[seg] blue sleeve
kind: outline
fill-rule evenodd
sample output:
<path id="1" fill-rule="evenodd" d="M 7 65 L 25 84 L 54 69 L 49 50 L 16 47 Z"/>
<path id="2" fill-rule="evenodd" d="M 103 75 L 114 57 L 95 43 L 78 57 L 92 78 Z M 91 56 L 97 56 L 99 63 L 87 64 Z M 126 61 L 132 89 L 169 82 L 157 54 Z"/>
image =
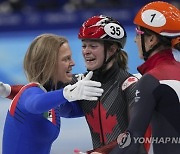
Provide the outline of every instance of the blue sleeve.
<path id="1" fill-rule="evenodd" d="M 77 101 L 73 101 L 75 102 L 71 102 L 65 103 L 61 105 L 60 106 L 59 108 L 60 112 L 60 116 L 66 118 L 73 118 L 80 117 L 84 116 L 84 114 L 82 110 L 82 109 Z"/>
<path id="2" fill-rule="evenodd" d="M 27 89 L 26 89 L 21 96 L 19 102 L 20 103 L 24 106 L 25 110 L 26 110 L 31 113 L 35 114 L 39 114 L 47 111 L 58 106 L 59 105 L 63 104 L 67 102 L 69 102 L 64 98 L 63 94 L 63 90 L 62 89 L 49 92 L 44 92 L 41 88 L 37 87 L 32 87 Z"/>

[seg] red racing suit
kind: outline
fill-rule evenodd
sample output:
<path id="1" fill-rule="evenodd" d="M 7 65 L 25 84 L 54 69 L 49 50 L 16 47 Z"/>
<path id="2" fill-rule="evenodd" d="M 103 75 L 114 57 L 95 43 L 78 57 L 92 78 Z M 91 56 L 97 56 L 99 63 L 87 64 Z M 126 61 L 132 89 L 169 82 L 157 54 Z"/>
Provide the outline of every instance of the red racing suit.
<path id="1" fill-rule="evenodd" d="M 130 122 L 126 132 L 126 140 L 132 141 L 128 145 L 127 142 L 120 142 L 119 146 L 116 146 L 110 154 L 137 154 L 140 141 L 137 140 L 142 138 L 150 122 L 152 129 L 152 135 L 151 142 L 153 146 L 153 150 L 154 154 L 179 154 L 180 152 L 180 104 L 180 63 L 175 60 L 172 54 L 172 50 L 165 50 L 157 53 L 148 59 L 145 63 L 138 67 L 139 72 L 144 76 L 139 80 L 137 84 L 135 102 L 133 106 L 133 110 Z M 146 139 L 143 141 L 147 141 Z"/>

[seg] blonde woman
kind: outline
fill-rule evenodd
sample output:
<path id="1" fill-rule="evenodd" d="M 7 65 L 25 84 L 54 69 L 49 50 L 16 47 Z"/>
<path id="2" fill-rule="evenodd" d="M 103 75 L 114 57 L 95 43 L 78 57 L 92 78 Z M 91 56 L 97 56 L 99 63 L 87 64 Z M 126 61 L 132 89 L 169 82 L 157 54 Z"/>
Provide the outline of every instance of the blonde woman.
<path id="1" fill-rule="evenodd" d="M 58 136 L 60 129 L 60 116 L 64 115 L 61 113 L 66 113 L 64 116 L 72 117 L 73 115 L 79 116 L 83 115 L 81 110 L 76 103 L 75 100 L 97 100 L 103 91 L 100 87 L 101 83 L 90 80 L 92 73 L 91 72 L 82 80 L 73 85 L 68 85 L 64 88 L 56 90 L 57 84 L 66 83 L 72 80 L 72 76 L 71 71 L 74 64 L 71 51 L 67 40 L 63 37 L 51 34 L 44 34 L 35 38 L 27 50 L 24 60 L 24 68 L 27 78 L 30 83 L 22 87 L 12 101 L 10 108 L 8 111 L 5 123 L 3 137 L 3 154 L 49 154 L 53 142 Z M 72 112 L 69 110 L 68 105 L 76 107 Z M 60 112 L 63 108 L 67 111 Z"/>

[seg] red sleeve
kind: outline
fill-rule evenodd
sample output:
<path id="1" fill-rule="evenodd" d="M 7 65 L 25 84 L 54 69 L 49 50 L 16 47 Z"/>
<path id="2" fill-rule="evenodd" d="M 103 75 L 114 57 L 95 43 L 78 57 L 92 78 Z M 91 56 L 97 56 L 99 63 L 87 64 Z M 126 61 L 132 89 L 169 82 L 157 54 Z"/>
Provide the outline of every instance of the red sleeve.
<path id="1" fill-rule="evenodd" d="M 11 92 L 10 95 L 6 98 L 13 99 L 24 85 L 15 85 L 11 86 Z"/>

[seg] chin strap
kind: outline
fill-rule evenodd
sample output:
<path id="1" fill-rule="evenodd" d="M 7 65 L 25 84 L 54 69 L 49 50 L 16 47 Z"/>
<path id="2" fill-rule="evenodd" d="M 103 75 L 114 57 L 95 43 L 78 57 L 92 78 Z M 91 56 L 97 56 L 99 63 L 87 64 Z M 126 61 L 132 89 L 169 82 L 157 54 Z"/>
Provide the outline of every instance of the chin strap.
<path id="1" fill-rule="evenodd" d="M 106 70 L 107 64 L 118 54 L 116 53 L 120 51 L 117 51 L 110 57 L 106 60 L 107 54 L 107 49 L 106 47 L 104 53 L 105 57 L 104 55 L 104 61 L 101 67 L 93 71 L 96 76 L 97 76 L 100 81 L 101 81 L 101 77 L 102 79 L 101 74 L 101 73 Z"/>
<path id="2" fill-rule="evenodd" d="M 101 68 L 103 69 L 101 70 L 104 70 L 109 62 L 113 59 L 114 59 L 117 54 L 117 52 L 114 53 L 114 54 L 105 61 L 104 62 Z"/>
<path id="3" fill-rule="evenodd" d="M 145 40 L 144 35 L 141 35 L 141 43 L 143 54 L 144 60 L 146 61 L 151 54 L 162 44 L 159 42 L 154 46 L 153 45 L 153 49 L 152 47 L 150 50 L 146 51 L 145 46 Z"/>

